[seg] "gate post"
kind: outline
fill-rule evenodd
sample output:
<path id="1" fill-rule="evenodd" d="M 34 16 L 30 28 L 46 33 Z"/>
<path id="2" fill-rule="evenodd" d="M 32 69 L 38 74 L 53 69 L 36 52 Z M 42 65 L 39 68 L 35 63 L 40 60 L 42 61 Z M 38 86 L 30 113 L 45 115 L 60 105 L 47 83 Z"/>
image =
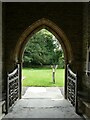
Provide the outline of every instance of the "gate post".
<path id="1" fill-rule="evenodd" d="M 75 112 L 78 113 L 77 107 L 78 107 L 77 94 L 78 96 L 77 91 L 77 75 L 76 73 L 76 77 L 75 90 Z"/>
<path id="2" fill-rule="evenodd" d="M 19 65 L 19 99 L 21 99 L 22 95 L 22 62 L 18 63 Z"/>
<path id="3" fill-rule="evenodd" d="M 67 98 L 67 62 L 65 65 L 65 79 L 64 92 L 64 96 L 66 100 Z"/>
<path id="4" fill-rule="evenodd" d="M 75 92 L 76 90 L 75 94 L 76 92 L 75 97 L 76 101 L 75 106 L 75 112 L 78 114 L 80 114 L 78 106 L 78 73 L 77 71 L 76 78 L 76 85 Z"/>
<path id="5" fill-rule="evenodd" d="M 6 81 L 7 85 L 6 98 L 6 113 L 8 113 L 9 107 L 9 87 L 8 89 L 9 81 L 9 77 L 7 72 L 7 83 Z"/>

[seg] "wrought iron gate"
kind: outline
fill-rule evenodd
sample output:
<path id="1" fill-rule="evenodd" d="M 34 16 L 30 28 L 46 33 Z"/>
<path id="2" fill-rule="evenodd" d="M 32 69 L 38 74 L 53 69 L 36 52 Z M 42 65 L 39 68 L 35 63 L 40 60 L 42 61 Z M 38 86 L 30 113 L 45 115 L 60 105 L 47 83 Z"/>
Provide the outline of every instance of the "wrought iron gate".
<path id="1" fill-rule="evenodd" d="M 17 99 L 19 99 L 19 64 L 17 64 L 14 70 L 13 71 L 13 72 L 7 74 L 7 97 L 6 108 L 7 114 L 9 110 L 10 109 Z"/>
<path id="2" fill-rule="evenodd" d="M 68 64 L 67 67 L 67 98 L 75 108 L 76 114 L 77 112 L 77 74 L 76 74 L 73 72 L 72 71 L 69 66 Z"/>

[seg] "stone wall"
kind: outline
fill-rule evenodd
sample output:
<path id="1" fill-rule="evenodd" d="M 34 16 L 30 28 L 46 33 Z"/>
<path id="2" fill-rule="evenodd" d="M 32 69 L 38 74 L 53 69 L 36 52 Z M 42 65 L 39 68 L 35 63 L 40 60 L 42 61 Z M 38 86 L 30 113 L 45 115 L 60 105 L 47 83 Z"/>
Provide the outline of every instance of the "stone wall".
<path id="1" fill-rule="evenodd" d="M 2 85 L 1 87 L 2 83 L 2 3 L 0 1 L 0 100 L 1 102 L 1 97 Z"/>
<path id="2" fill-rule="evenodd" d="M 28 28 L 31 24 L 42 18 L 46 18 L 52 21 L 53 22 L 64 31 L 70 41 L 72 49 L 74 56 L 73 68 L 78 72 L 79 82 L 81 79 L 81 72 L 82 56 L 82 52 L 79 51 L 82 51 L 82 16 L 83 18 L 82 11 L 82 3 L 70 3 L 66 2 L 68 3 L 3 3 L 4 11 L 7 11 L 3 13 L 6 15 L 2 18 L 5 19 L 5 23 L 3 26 L 4 31 L 3 30 L 4 34 L 3 36 L 5 37 L 3 42 L 4 44 L 5 51 L 4 58 L 4 68 L 6 67 L 5 71 L 4 69 L 4 75 L 7 71 L 11 71 L 12 67 L 14 64 L 15 63 L 11 60 L 10 59 L 12 55 L 11 52 L 14 49 L 17 42 L 20 36 L 24 30 Z M 5 27 L 5 30 L 4 28 Z M 5 78 L 5 75 L 4 76 Z"/>
<path id="3" fill-rule="evenodd" d="M 90 1 L 88 4 L 88 45 L 90 48 Z M 90 92 L 90 74 L 88 78 L 87 86 L 89 89 Z"/>
<path id="4" fill-rule="evenodd" d="M 89 77 L 86 71 L 87 71 L 87 56 L 88 52 L 87 51 L 89 45 L 90 47 L 90 33 L 89 35 L 90 31 L 90 13 L 89 15 L 90 11 L 90 3 L 83 3 L 83 44 L 82 59 L 82 88 L 83 98 L 84 98 L 83 100 L 81 96 L 81 103 L 80 101 L 81 106 L 81 110 L 84 116 L 90 117 L 90 104 L 89 106 L 90 103 L 87 101 L 90 101 L 89 99 L 90 99 L 89 95 L 90 93 L 90 75 Z"/>
<path id="5" fill-rule="evenodd" d="M 33 23 L 42 18 L 46 18 L 52 21 L 53 22 L 64 31 L 68 38 L 71 44 L 72 51 L 74 56 L 73 66 L 74 70 L 78 72 L 78 77 L 79 85 L 80 89 L 82 85 L 82 60 L 83 38 L 82 33 L 83 35 L 83 28 L 82 30 L 83 24 L 83 4 L 78 2 L 76 3 L 54 3 L 15 3 L 11 2 L 13 3 L 3 3 L 3 53 L 4 51 L 3 60 L 3 81 L 4 91 L 5 89 L 6 77 L 6 73 L 12 70 L 14 63 L 15 62 L 11 60 L 13 59 L 10 59 L 12 55 L 12 51 L 13 51 L 16 45 L 19 38 L 24 31 L 26 29 Z"/>
<path id="6" fill-rule="evenodd" d="M 2 58 L 2 66 L 3 64 L 2 73 L 2 90 L 3 94 L 2 95 L 2 99 L 5 99 L 6 94 L 5 96 L 6 90 L 6 86 L 5 88 L 6 84 L 7 76 L 6 63 L 6 59 L 7 61 L 6 57 L 7 45 L 7 41 L 6 28 L 7 27 L 6 24 L 6 7 L 5 4 L 4 6 L 2 2 L 2 49 L 3 53 Z"/>
<path id="7" fill-rule="evenodd" d="M 0 1 L 0 119 L 2 115 L 2 103 L 1 105 L 2 101 L 2 3 Z"/>
<path id="8" fill-rule="evenodd" d="M 90 13 L 89 15 L 90 11 L 90 3 L 89 1 L 88 8 L 88 44 L 90 47 Z"/>
<path id="9" fill-rule="evenodd" d="M 11 58 L 12 54 L 11 50 L 12 51 L 13 51 L 16 45 L 19 38 L 24 31 L 25 30 L 33 23 L 42 18 L 46 18 L 52 21 L 53 22 L 64 31 L 68 38 L 71 44 L 72 49 L 74 56 L 73 67 L 76 72 L 77 70 L 78 76 L 78 83 L 79 87 L 77 88 L 82 89 L 86 88 L 89 89 L 90 87 L 90 80 L 87 76 L 85 72 L 86 71 L 86 67 L 87 49 L 89 44 L 90 46 L 90 13 L 90 2 L 88 3 L 64 3 L 46 3 L 42 2 L 44 3 L 3 3 L 3 84 L 3 89 L 5 93 L 6 73 L 10 71 L 11 71 L 14 65 L 14 60 L 13 62 Z M 1 77 L 2 61 L 2 53 L 1 53 L 0 54 L 0 75 Z M 1 44 L 0 45 L 0 50 L 1 49 L 2 49 Z M 0 79 L 1 80 L 2 80 L 2 76 Z M 2 37 L 1 35 L 0 36 L 1 37 Z M 1 81 L 0 83 L 1 85 Z M 1 90 L 1 86 L 0 88 Z"/>
<path id="10" fill-rule="evenodd" d="M 3 91 L 5 94 L 6 88 L 6 73 L 12 70 L 15 63 L 10 59 L 12 55 L 12 51 L 13 51 L 19 38 L 24 31 L 26 29 L 33 23 L 42 18 L 46 18 L 52 21 L 53 22 L 64 31 L 68 38 L 71 44 L 72 50 L 74 56 L 73 60 L 74 58 L 73 66 L 74 70 L 78 72 L 78 77 L 80 85 L 81 85 L 82 75 L 82 68 L 81 70 L 82 62 L 82 42 L 83 44 L 82 33 L 83 15 L 82 13 L 83 7 L 82 3 L 60 3 L 15 3 L 11 2 L 13 3 L 3 3 L 3 54 L 4 52 L 3 59 Z"/>
<path id="11" fill-rule="evenodd" d="M 83 72 L 82 76 L 83 75 L 82 79 L 84 87 L 85 86 L 87 86 L 87 81 L 86 68 L 87 70 L 86 66 L 87 62 L 86 64 L 87 59 L 87 55 L 88 41 L 88 3 L 83 3 L 83 52 L 82 50 L 83 58 L 82 56 L 83 63 L 82 64 Z"/>
<path id="12" fill-rule="evenodd" d="M 6 39 L 6 53 L 5 57 L 7 61 L 6 60 L 7 65 L 7 69 L 12 66 L 11 65 L 12 61 L 10 61 L 11 53 L 11 52 L 14 48 L 17 42 L 17 41 L 24 30 L 33 23 L 38 20 L 42 18 L 46 18 L 51 20 L 52 21 L 64 31 L 70 41 L 72 48 L 73 54 L 74 52 L 75 62 L 75 68 L 76 66 L 80 67 L 81 62 L 81 58 L 82 54 L 78 51 L 82 51 L 82 3 L 5 3 L 6 5 Z"/>
<path id="13" fill-rule="evenodd" d="M 88 44 L 90 47 L 90 13 L 89 15 L 90 11 L 90 3 L 89 1 L 88 8 Z"/>
<path id="14" fill-rule="evenodd" d="M 87 74 L 86 75 L 87 65 L 87 53 L 88 55 L 87 50 L 89 45 L 90 47 L 90 33 L 89 35 L 90 31 L 90 14 L 89 16 L 90 10 L 90 3 L 85 3 L 83 4 L 84 6 L 83 12 L 84 10 L 83 15 L 83 55 L 82 59 L 83 61 L 82 65 L 83 69 L 83 78 L 82 76 L 83 80 L 82 78 L 83 83 L 83 87 L 88 88 L 90 88 L 90 81 Z"/>

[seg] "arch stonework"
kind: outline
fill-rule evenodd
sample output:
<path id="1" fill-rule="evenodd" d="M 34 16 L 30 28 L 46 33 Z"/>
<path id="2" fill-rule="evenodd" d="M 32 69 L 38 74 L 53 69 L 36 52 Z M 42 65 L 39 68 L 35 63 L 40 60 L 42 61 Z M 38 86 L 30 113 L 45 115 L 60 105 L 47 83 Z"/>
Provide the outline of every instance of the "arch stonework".
<path id="1" fill-rule="evenodd" d="M 12 58 L 15 63 L 19 62 L 20 64 L 22 61 L 22 57 L 25 46 L 28 41 L 28 38 L 38 31 L 42 29 L 43 28 L 47 29 L 49 31 L 54 34 L 60 43 L 62 47 L 64 52 L 65 60 L 66 61 L 69 63 L 71 63 L 73 60 L 73 54 L 72 50 L 71 45 L 66 35 L 65 34 L 56 24 L 49 20 L 45 18 L 43 18 L 37 21 L 31 25 L 23 32 L 18 40 L 14 50 L 12 54 Z"/>
<path id="2" fill-rule="evenodd" d="M 16 63 L 22 64 L 22 58 L 25 46 L 29 39 L 28 38 L 32 36 L 34 34 L 40 30 L 44 28 L 51 32 L 58 40 L 60 43 L 64 52 L 65 62 L 65 79 L 64 92 L 64 97 L 67 98 L 67 67 L 66 65 L 69 64 L 67 63 L 72 64 L 74 59 L 73 54 L 72 48 L 70 42 L 64 32 L 54 23 L 52 21 L 45 18 L 43 18 L 39 20 L 32 24 L 23 32 L 18 40 L 13 52 L 11 54 L 11 58 L 10 58 L 12 62 L 13 60 L 14 64 L 18 64 Z M 22 83 L 21 85 L 22 77 L 22 65 L 19 66 L 21 66 L 20 69 L 20 97 L 21 99 Z"/>

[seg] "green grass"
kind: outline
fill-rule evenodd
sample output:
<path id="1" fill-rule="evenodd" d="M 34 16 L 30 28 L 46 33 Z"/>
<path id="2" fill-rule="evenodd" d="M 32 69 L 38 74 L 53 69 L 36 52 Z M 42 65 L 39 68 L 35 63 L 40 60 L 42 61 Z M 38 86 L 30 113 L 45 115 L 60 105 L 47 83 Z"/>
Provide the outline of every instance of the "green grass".
<path id="1" fill-rule="evenodd" d="M 24 68 L 22 71 L 23 76 L 22 74 L 22 76 L 26 78 L 22 81 L 22 85 L 25 86 L 45 86 L 43 87 L 48 86 L 46 87 L 55 86 L 64 86 L 64 78 L 65 76 L 64 69 L 57 69 L 56 72 L 55 77 L 56 81 L 55 79 L 56 83 L 54 84 L 53 85 L 52 78 L 52 69 L 36 69 Z"/>

